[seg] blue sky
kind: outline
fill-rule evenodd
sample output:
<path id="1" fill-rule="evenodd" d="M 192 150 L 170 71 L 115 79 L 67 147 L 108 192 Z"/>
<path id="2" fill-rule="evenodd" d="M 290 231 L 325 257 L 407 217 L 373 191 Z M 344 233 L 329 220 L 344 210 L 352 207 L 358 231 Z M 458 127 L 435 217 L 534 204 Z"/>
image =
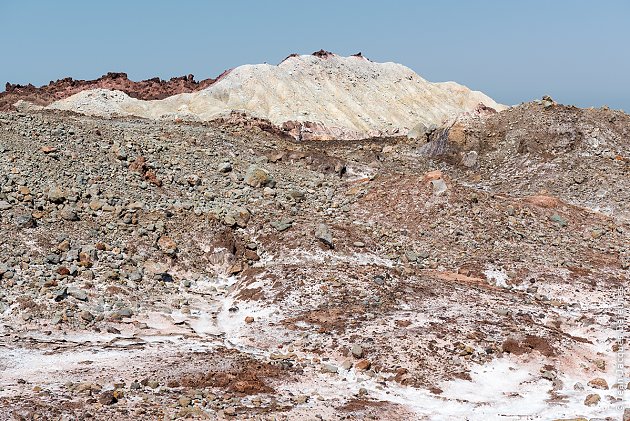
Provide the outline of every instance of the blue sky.
<path id="1" fill-rule="evenodd" d="M 345 55 L 360 51 L 374 61 L 393 61 L 407 65 L 429 81 L 453 80 L 483 91 L 501 103 L 514 104 L 548 94 L 563 103 L 587 107 L 605 105 L 630 111 L 630 0 L 584 1 L 578 0 L 476 1 L 369 1 L 340 0 L 297 1 L 228 0 L 218 1 L 127 1 L 0 0 L 0 36 L 2 48 L 0 63 L 0 82 L 44 84 L 66 76 L 83 79 L 95 78 L 109 71 L 125 71 L 135 80 L 157 76 L 165 78 L 193 73 L 197 79 L 216 76 L 224 70 L 245 63 L 278 63 L 290 53 L 310 53 L 321 48 Z"/>

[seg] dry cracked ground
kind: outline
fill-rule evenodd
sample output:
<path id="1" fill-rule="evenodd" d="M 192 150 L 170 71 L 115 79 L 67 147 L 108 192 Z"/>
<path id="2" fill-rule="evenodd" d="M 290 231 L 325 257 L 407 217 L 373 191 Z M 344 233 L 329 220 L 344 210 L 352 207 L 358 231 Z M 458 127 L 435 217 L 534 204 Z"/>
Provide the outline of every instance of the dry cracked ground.
<path id="1" fill-rule="evenodd" d="M 0 418 L 17 420 L 230 419 L 287 420 L 448 420 L 629 419 L 627 381 L 616 368 L 628 371 L 618 327 L 623 320 L 621 288 L 628 288 L 630 257 L 630 117 L 620 112 L 533 102 L 498 113 L 471 115 L 414 141 L 403 138 L 336 142 L 296 142 L 250 124 L 160 122 L 138 119 L 100 119 L 59 112 L 0 113 Z"/>

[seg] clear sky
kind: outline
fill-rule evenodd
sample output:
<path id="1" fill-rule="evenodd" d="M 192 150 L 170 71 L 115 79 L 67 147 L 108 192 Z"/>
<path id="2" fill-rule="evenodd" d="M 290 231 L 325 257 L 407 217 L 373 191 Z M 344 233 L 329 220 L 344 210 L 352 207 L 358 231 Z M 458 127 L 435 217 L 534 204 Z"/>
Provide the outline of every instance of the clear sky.
<path id="1" fill-rule="evenodd" d="M 165 78 L 193 73 L 197 79 L 216 76 L 226 69 L 248 63 L 277 63 L 291 53 L 307 54 L 322 48 L 343 55 L 361 52 L 373 61 L 392 61 L 405 64 L 430 81 L 453 80 L 486 93 L 499 102 L 513 104 L 549 95 L 560 102 L 584 107 L 605 105 L 630 111 L 630 0 L 513 0 L 429 1 L 281 0 L 166 1 L 118 0 L 97 1 L 77 0 L 0 0 L 0 82 L 44 84 L 66 76 L 82 79 L 93 79 L 109 71 L 125 71 L 133 81 L 157 76 Z"/>

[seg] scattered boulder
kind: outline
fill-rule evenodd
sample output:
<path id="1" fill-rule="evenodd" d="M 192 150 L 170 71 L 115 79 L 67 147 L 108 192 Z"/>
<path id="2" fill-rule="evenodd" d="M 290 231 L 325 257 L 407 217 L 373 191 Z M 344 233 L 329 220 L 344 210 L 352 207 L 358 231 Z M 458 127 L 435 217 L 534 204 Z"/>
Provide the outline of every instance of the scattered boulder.
<path id="1" fill-rule="evenodd" d="M 232 164 L 228 162 L 221 162 L 218 167 L 218 171 L 221 173 L 228 173 L 232 171 Z"/>
<path id="2" fill-rule="evenodd" d="M 18 227 L 23 229 L 28 228 L 33 228 L 37 225 L 36 224 L 35 220 L 31 215 L 27 214 L 16 217 L 15 222 Z"/>
<path id="3" fill-rule="evenodd" d="M 118 399 L 117 399 L 113 390 L 107 390 L 109 391 L 104 391 L 99 394 L 98 398 L 98 402 L 102 405 L 112 405 L 118 402 Z"/>
<path id="4" fill-rule="evenodd" d="M 322 223 L 318 225 L 315 231 L 315 238 L 321 242 L 329 248 L 332 249 L 334 248 L 333 237 L 332 233 L 330 229 L 327 225 Z"/>
<path id="5" fill-rule="evenodd" d="M 589 406 L 594 406 L 598 405 L 601 400 L 601 396 L 598 394 L 591 394 L 587 395 L 584 401 L 584 405 Z"/>
<path id="6" fill-rule="evenodd" d="M 282 232 L 283 231 L 287 230 L 292 227 L 293 223 L 293 219 L 287 218 L 283 218 L 283 219 L 275 221 L 270 222 L 270 225 L 278 231 Z"/>
<path id="7" fill-rule="evenodd" d="M 62 203 L 66 200 L 67 195 L 65 191 L 61 188 L 57 186 L 51 188 L 48 192 L 47 196 L 49 201 L 57 204 Z"/>
<path id="8" fill-rule="evenodd" d="M 168 255 L 174 255 L 177 251 L 177 243 L 171 238 L 167 236 L 163 235 L 158 239 L 157 244 L 159 249 L 164 253 Z"/>
<path id="9" fill-rule="evenodd" d="M 371 366 L 371 362 L 370 361 L 366 359 L 362 359 L 355 364 L 355 368 L 360 371 L 364 371 L 370 369 Z"/>
<path id="10" fill-rule="evenodd" d="M 411 140 L 422 141 L 426 141 L 428 137 L 428 134 L 433 130 L 423 123 L 419 123 L 411 129 L 409 131 L 407 134 L 407 138 Z"/>
<path id="11" fill-rule="evenodd" d="M 549 220 L 554 223 L 561 227 L 563 227 L 567 226 L 567 220 L 561 216 L 557 214 L 554 214 L 550 216 Z"/>
<path id="12" fill-rule="evenodd" d="M 609 388 L 608 384 L 606 380 L 602 378 L 595 378 L 591 380 L 586 384 L 589 386 L 596 389 L 608 390 Z"/>
<path id="13" fill-rule="evenodd" d="M 441 178 L 437 178 L 439 179 L 431 180 L 431 181 L 433 192 L 433 194 L 437 196 L 441 195 L 445 192 L 446 192 L 448 188 L 446 182 Z"/>
<path id="14" fill-rule="evenodd" d="M 461 163 L 464 167 L 471 168 L 475 167 L 477 164 L 478 157 L 478 153 L 475 151 L 469 151 L 464 153 L 463 154 L 463 155 Z"/>
<path id="15" fill-rule="evenodd" d="M 268 171 L 254 164 L 248 168 L 248 169 L 245 175 L 244 180 L 246 184 L 252 187 L 264 187 L 273 184 L 273 179 Z"/>
<path id="16" fill-rule="evenodd" d="M 84 310 L 79 313 L 79 317 L 83 320 L 87 322 L 90 322 L 94 320 L 94 315 L 87 310 Z"/>
<path id="17" fill-rule="evenodd" d="M 328 364 L 323 364 L 322 368 L 322 372 L 325 373 L 330 373 L 334 374 L 338 372 L 338 367 L 332 364 L 330 364 L 326 363 Z"/>
<path id="18" fill-rule="evenodd" d="M 56 147 L 48 145 L 46 145 L 40 148 L 40 150 L 45 154 L 50 154 L 56 152 L 57 152 L 58 149 Z"/>
<path id="19" fill-rule="evenodd" d="M 88 294 L 83 290 L 76 288 L 68 288 L 67 291 L 67 295 L 71 296 L 76 299 L 82 301 L 87 301 L 88 297 Z"/>
<path id="20" fill-rule="evenodd" d="M 78 221 L 79 219 L 77 212 L 75 208 L 70 206 L 64 206 L 64 208 L 60 211 L 60 215 L 64 220 L 69 221 Z"/>
<path id="21" fill-rule="evenodd" d="M 557 104 L 556 103 L 549 95 L 544 95 L 541 102 L 544 108 L 549 108 Z"/>
<path id="22" fill-rule="evenodd" d="M 247 225 L 251 217 L 251 214 L 248 209 L 240 206 L 233 206 L 227 213 L 224 219 L 225 224 L 229 226 L 233 226 L 235 225 L 241 228 L 245 228 Z"/>
<path id="23" fill-rule="evenodd" d="M 162 273 L 158 275 L 160 281 L 167 283 L 171 283 L 175 281 L 174 280 L 172 275 L 166 272 Z"/>

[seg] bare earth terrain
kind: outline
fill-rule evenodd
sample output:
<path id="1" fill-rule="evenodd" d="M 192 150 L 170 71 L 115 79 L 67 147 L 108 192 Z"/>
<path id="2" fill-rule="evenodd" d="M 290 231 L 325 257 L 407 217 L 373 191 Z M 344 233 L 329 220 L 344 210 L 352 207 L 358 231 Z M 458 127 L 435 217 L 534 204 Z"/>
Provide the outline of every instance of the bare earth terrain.
<path id="1" fill-rule="evenodd" d="M 282 420 L 473 420 L 628 419 L 628 379 L 615 372 L 619 364 L 629 373 L 617 327 L 624 319 L 618 310 L 628 299 L 618 294 L 630 284 L 630 116 L 616 110 L 567 107 L 547 99 L 496 111 L 482 107 L 415 135 L 361 140 L 301 141 L 280 134 L 264 121 L 243 117 L 204 122 L 91 117 L 58 110 L 0 112 L 0 420 L 241 419 Z"/>

